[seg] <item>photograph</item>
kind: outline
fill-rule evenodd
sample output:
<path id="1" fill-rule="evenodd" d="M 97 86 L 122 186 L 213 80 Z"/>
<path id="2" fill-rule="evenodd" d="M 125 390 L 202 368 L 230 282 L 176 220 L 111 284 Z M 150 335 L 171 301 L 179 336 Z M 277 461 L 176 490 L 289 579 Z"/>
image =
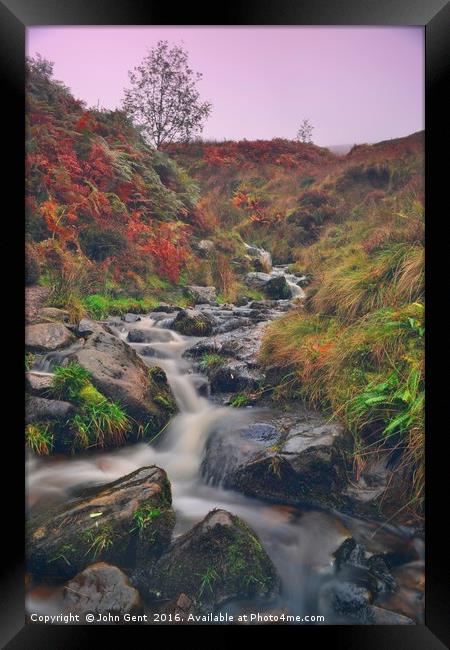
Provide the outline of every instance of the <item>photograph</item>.
<path id="1" fill-rule="evenodd" d="M 184 625 L 423 626 L 425 622 L 425 272 L 424 249 L 425 177 L 425 25 L 35 25 L 25 28 L 25 598 L 28 625 Z"/>

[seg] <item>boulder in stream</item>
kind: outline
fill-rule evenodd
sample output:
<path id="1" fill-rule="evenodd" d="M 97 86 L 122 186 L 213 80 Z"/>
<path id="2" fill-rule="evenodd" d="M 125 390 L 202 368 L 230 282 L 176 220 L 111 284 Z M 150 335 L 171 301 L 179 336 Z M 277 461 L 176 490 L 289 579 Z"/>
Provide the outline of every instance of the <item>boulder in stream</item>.
<path id="1" fill-rule="evenodd" d="M 25 420 L 26 424 L 38 422 L 44 422 L 50 420 L 54 420 L 58 421 L 67 419 L 75 410 L 73 405 L 68 402 L 59 400 L 47 399 L 37 396 L 31 396 L 26 398 L 25 409 Z"/>
<path id="2" fill-rule="evenodd" d="M 67 347 L 76 341 L 75 337 L 69 329 L 61 322 L 41 322 L 27 325 L 25 335 L 25 342 L 26 350 L 32 352 L 40 354 L 44 354 L 51 351 Z"/>
<path id="3" fill-rule="evenodd" d="M 281 300 L 288 299 L 292 297 L 292 293 L 287 282 L 285 277 L 282 275 L 271 277 L 269 281 L 264 285 L 263 290 L 266 295 L 270 298 L 276 300 Z"/>
<path id="4" fill-rule="evenodd" d="M 182 334 L 189 336 L 208 336 L 212 334 L 215 323 L 214 317 L 210 314 L 204 311 L 187 309 L 179 311 L 171 326 L 175 330 Z"/>
<path id="5" fill-rule="evenodd" d="M 119 403 L 138 424 L 145 427 L 148 434 L 156 433 L 166 424 L 174 410 L 174 400 L 163 372 L 153 376 L 146 365 L 129 345 L 114 335 L 108 327 L 101 326 L 88 336 L 83 347 L 72 354 L 70 360 L 75 361 L 81 365 L 90 373 L 92 382 L 97 389 L 108 398 Z"/>
<path id="6" fill-rule="evenodd" d="M 328 422 L 321 414 L 299 409 L 297 413 L 279 413 L 270 411 L 259 414 L 260 420 L 235 431 L 216 431 L 208 441 L 202 466 L 203 475 L 212 483 L 221 484 L 227 489 L 237 490 L 248 496 L 295 505 L 308 505 L 336 507 L 341 504 L 340 494 L 345 483 L 345 473 L 339 445 L 342 429 L 340 425 Z M 270 424 L 271 435 L 264 438 L 254 433 Z"/>
<path id="7" fill-rule="evenodd" d="M 142 612 L 142 603 L 138 591 L 132 587 L 126 574 L 117 567 L 103 562 L 98 562 L 89 566 L 79 573 L 66 584 L 63 590 L 63 604 L 69 611 L 84 616 L 89 613 L 104 615 L 110 614 L 136 614 Z"/>
<path id="8" fill-rule="evenodd" d="M 153 600 L 171 600 L 183 592 L 200 608 L 211 611 L 227 601 L 239 598 L 273 598 L 279 592 L 279 580 L 274 566 L 254 532 L 238 517 L 224 510 L 214 509 L 204 519 L 187 533 L 177 538 L 157 562 L 151 574 L 138 568 L 133 577 L 133 581 L 144 595 Z"/>
<path id="9" fill-rule="evenodd" d="M 175 520 L 171 504 L 171 487 L 165 471 L 155 466 L 142 468 L 109 484 L 86 490 L 83 496 L 74 501 L 56 507 L 29 519 L 27 523 L 27 566 L 30 573 L 39 575 L 71 578 L 91 563 L 100 560 L 126 567 L 133 566 L 137 557 L 145 558 L 146 566 L 150 567 L 169 545 Z"/>

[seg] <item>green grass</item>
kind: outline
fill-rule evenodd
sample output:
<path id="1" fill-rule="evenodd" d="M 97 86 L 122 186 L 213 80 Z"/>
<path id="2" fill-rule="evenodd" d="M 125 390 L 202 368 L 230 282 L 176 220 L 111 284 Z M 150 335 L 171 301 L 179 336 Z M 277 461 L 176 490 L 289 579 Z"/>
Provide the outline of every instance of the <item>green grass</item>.
<path id="1" fill-rule="evenodd" d="M 99 528 L 95 527 L 85 532 L 84 537 L 85 541 L 88 545 L 85 555 L 89 555 L 92 554 L 92 559 L 95 559 L 104 554 L 114 543 L 113 536 L 113 531 L 110 525 L 105 525 Z"/>
<path id="2" fill-rule="evenodd" d="M 98 403 L 84 404 L 80 412 L 75 415 L 71 421 L 70 425 L 74 432 L 79 446 L 83 448 L 93 446 L 106 447 L 123 445 L 126 439 L 126 433 L 130 431 L 132 427 L 132 422 L 120 405 L 105 398 Z"/>
<path id="3" fill-rule="evenodd" d="M 90 383 L 90 373 L 77 363 L 71 363 L 66 366 L 60 366 L 55 369 L 53 381 L 53 394 L 57 399 L 77 401 L 80 399 L 80 391 Z"/>
<path id="4" fill-rule="evenodd" d="M 162 514 L 162 510 L 149 504 L 145 504 L 137 508 L 134 514 L 133 518 L 135 526 L 131 531 L 137 530 L 141 531 L 145 529 L 150 525 L 153 520 L 157 518 Z"/>
<path id="5" fill-rule="evenodd" d="M 208 567 L 205 572 L 205 573 L 201 575 L 201 579 L 199 588 L 198 597 L 200 598 L 208 592 L 212 596 L 214 593 L 214 585 L 220 577 L 216 570 L 212 567 Z"/>
<path id="6" fill-rule="evenodd" d="M 233 397 L 230 401 L 230 406 L 237 408 L 244 407 L 250 404 L 251 402 L 248 396 L 243 394 L 238 394 Z"/>
<path id="7" fill-rule="evenodd" d="M 149 313 L 159 302 L 155 297 L 139 298 L 114 298 L 109 296 L 98 294 L 92 294 L 83 298 L 83 303 L 87 311 L 88 315 L 95 319 L 101 320 L 105 319 L 109 316 L 117 315 L 121 315 L 128 312 L 139 313 Z"/>
<path id="8" fill-rule="evenodd" d="M 201 369 L 205 371 L 211 368 L 219 366 L 225 364 L 225 359 L 221 356 L 217 354 L 209 353 L 205 353 L 202 357 L 199 364 Z"/>

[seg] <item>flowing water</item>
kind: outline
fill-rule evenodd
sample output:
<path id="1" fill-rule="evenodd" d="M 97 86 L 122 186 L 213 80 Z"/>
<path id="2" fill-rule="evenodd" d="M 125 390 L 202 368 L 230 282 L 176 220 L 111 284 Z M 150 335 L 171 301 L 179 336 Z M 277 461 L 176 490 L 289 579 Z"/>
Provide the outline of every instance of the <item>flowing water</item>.
<path id="1" fill-rule="evenodd" d="M 193 371 L 191 363 L 181 356 L 194 340 L 160 326 L 151 317 L 143 317 L 138 324 L 139 329 L 148 328 L 152 343 L 131 344 L 138 353 L 146 351 L 141 357 L 148 365 L 158 365 L 165 371 L 179 410 L 155 445 L 135 444 L 119 450 L 99 452 L 76 458 L 29 459 L 27 470 L 28 506 L 33 509 L 57 500 L 71 499 L 74 491 L 82 486 L 108 483 L 143 466 L 155 464 L 166 470 L 172 484 L 173 502 L 177 520 L 175 534 L 181 534 L 198 522 L 213 508 L 223 508 L 243 518 L 255 530 L 277 568 L 282 580 L 282 593 L 279 602 L 269 608 L 297 615 L 328 614 L 321 600 L 321 586 L 333 578 L 332 555 L 345 538 L 354 535 L 372 552 L 412 547 L 415 564 L 409 570 L 421 573 L 423 566 L 423 550 L 408 532 L 317 510 L 301 510 L 288 506 L 267 504 L 238 494 L 205 484 L 199 473 L 205 444 L 212 432 L 226 427 L 231 430 L 257 417 L 258 413 L 254 408 L 239 409 L 218 405 L 200 394 L 198 388 L 205 379 Z M 417 594 L 412 590 L 405 589 L 399 609 L 420 618 L 420 606 L 416 603 Z M 125 340 L 129 330 L 137 325 L 124 323 L 117 335 Z M 28 606 L 36 611 L 37 602 L 33 598 Z M 45 606 L 41 599 L 39 604 L 42 611 Z M 148 353 L 148 348 L 152 348 L 152 357 Z"/>

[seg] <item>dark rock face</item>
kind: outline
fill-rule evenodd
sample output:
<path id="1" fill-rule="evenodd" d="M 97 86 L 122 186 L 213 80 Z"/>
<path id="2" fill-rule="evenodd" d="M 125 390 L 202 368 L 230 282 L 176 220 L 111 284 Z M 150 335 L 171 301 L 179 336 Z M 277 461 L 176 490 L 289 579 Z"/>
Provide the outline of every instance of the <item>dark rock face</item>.
<path id="1" fill-rule="evenodd" d="M 27 568 L 32 574 L 70 578 L 93 562 L 102 560 L 123 567 L 133 566 L 137 558 L 149 569 L 169 544 L 174 524 L 174 514 L 172 509 L 170 484 L 163 470 L 154 466 L 142 468 L 112 483 L 86 491 L 86 495 L 74 502 L 62 505 L 29 520 L 27 536 Z"/>
<path id="2" fill-rule="evenodd" d="M 208 336 L 213 333 L 213 328 L 215 324 L 215 320 L 212 315 L 203 311 L 195 310 L 180 310 L 172 324 L 172 328 L 182 334 L 189 336 Z"/>
<path id="3" fill-rule="evenodd" d="M 294 414 L 281 414 L 267 412 L 265 421 L 254 423 L 234 432 L 217 432 L 211 436 L 206 447 L 202 468 L 204 476 L 212 483 L 221 483 L 225 488 L 237 490 L 245 494 L 266 500 L 281 501 L 294 505 L 308 504 L 335 507 L 340 505 L 340 492 L 345 482 L 343 462 L 338 447 L 342 430 L 339 425 L 328 422 L 318 414 L 304 410 Z"/>
<path id="4" fill-rule="evenodd" d="M 186 534 L 176 539 L 168 550 L 157 562 L 151 575 L 139 569 L 133 577 L 133 581 L 144 594 L 151 599 L 173 599 L 183 592 L 200 607 L 211 610 L 232 599 L 256 597 L 271 598 L 277 594 L 279 589 L 279 579 L 272 563 L 253 531 L 239 518 L 223 510 L 213 510 L 198 524 Z"/>
<path id="5" fill-rule="evenodd" d="M 265 293 L 268 297 L 273 299 L 278 300 L 288 299 L 292 297 L 291 291 L 284 276 L 275 276 L 270 279 L 265 285 L 263 289 Z"/>
<path id="6" fill-rule="evenodd" d="M 47 399 L 36 396 L 31 396 L 26 400 L 25 417 L 25 421 L 28 425 L 30 423 L 41 422 L 49 420 L 64 420 L 74 413 L 74 406 L 68 402 L 57 400 Z"/>
<path id="7" fill-rule="evenodd" d="M 142 605 L 138 591 L 132 587 L 127 576 L 118 567 L 102 562 L 98 562 L 89 566 L 67 583 L 63 591 L 63 603 L 69 610 L 82 616 L 88 613 L 99 614 L 136 614 L 142 612 Z"/>
<path id="8" fill-rule="evenodd" d="M 149 377 L 148 368 L 131 347 L 117 337 L 106 327 L 102 327 L 87 338 L 85 345 L 71 356 L 71 360 L 77 362 L 90 372 L 93 384 L 107 397 L 121 404 L 128 414 L 141 424 L 146 425 L 151 424 L 150 429 L 159 430 L 168 420 L 172 410 L 168 410 L 161 405 L 166 401 L 175 403 L 166 381 L 157 385 Z M 154 400 L 159 396 L 165 400 Z"/>
<path id="9" fill-rule="evenodd" d="M 27 325 L 25 337 L 25 343 L 27 351 L 38 353 L 44 353 L 62 348 L 67 347 L 76 340 L 74 336 L 70 331 L 63 323 L 55 322 L 46 322 Z"/>

